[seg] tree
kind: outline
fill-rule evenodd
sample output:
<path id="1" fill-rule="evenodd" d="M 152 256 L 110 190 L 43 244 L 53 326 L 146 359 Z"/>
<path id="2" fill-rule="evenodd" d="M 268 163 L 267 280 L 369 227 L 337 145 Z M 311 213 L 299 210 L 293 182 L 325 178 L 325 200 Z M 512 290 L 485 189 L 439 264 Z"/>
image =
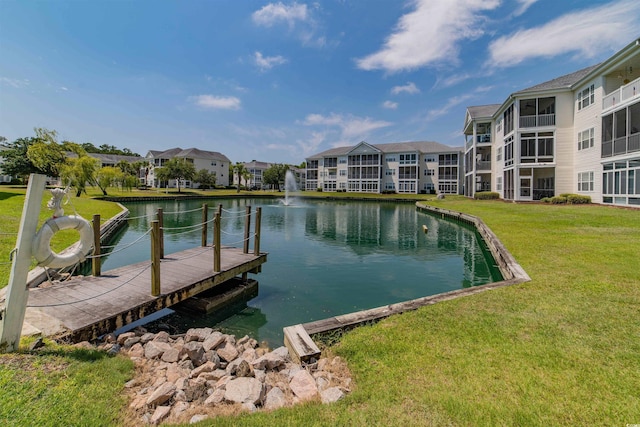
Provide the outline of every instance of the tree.
<path id="1" fill-rule="evenodd" d="M 269 185 L 275 186 L 279 192 L 280 190 L 280 185 L 284 184 L 286 173 L 289 168 L 288 165 L 280 164 L 275 164 L 263 172 L 263 183 Z"/>
<path id="2" fill-rule="evenodd" d="M 33 144 L 33 138 L 20 138 L 10 143 L 4 143 L 0 144 L 4 149 L 2 153 L 3 160 L 2 169 L 5 174 L 10 175 L 19 179 L 25 181 L 31 173 L 40 173 L 40 171 L 31 161 L 28 157 L 27 153 L 29 146 Z"/>
<path id="3" fill-rule="evenodd" d="M 180 180 L 191 180 L 195 177 L 196 171 L 195 166 L 190 162 L 185 159 L 179 158 L 173 158 L 166 162 L 163 167 L 156 169 L 156 175 L 159 180 L 163 181 L 167 181 L 174 178 L 177 182 L 178 193 L 181 193 L 180 184 Z"/>
<path id="4" fill-rule="evenodd" d="M 234 171 L 237 177 L 238 184 L 237 187 L 237 192 L 241 191 L 240 190 L 241 180 L 244 174 L 247 170 L 243 163 L 239 162 L 235 162 L 237 163 L 233 166 L 233 171 Z"/>
<path id="5" fill-rule="evenodd" d="M 211 188 L 216 185 L 217 177 L 215 172 L 210 172 L 206 169 L 203 168 L 198 171 L 195 176 L 193 180 L 200 184 L 200 188 L 204 189 Z"/>
<path id="6" fill-rule="evenodd" d="M 95 182 L 95 174 L 101 163 L 96 159 L 85 155 L 77 158 L 69 158 L 65 164 L 61 168 L 60 175 L 64 184 L 76 187 L 76 197 L 80 196 L 82 192 L 86 193 L 86 185 L 91 184 Z"/>
<path id="7" fill-rule="evenodd" d="M 107 196 L 107 189 L 111 186 L 115 185 L 123 180 L 125 174 L 118 168 L 110 166 L 106 166 L 99 169 L 95 174 L 95 182 L 102 192 L 104 196 Z"/>

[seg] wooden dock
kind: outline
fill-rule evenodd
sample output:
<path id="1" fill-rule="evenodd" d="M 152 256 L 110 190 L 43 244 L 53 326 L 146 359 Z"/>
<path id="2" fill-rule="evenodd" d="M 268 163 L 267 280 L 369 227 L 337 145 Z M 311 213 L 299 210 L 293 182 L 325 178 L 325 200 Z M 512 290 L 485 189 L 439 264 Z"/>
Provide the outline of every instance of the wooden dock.
<path id="1" fill-rule="evenodd" d="M 88 276 L 75 278 L 48 286 L 30 289 L 23 332 L 40 332 L 45 335 L 74 341 L 91 340 L 135 321 L 161 309 L 171 306 L 223 283 L 239 275 L 259 271 L 260 267 L 267 259 L 267 253 L 245 253 L 242 248 L 221 247 L 221 272 L 213 272 L 213 248 L 206 245 L 167 255 L 160 263 L 161 289 L 159 297 L 151 296 L 151 270 L 149 261 L 138 263 L 104 272 L 100 277 Z"/>

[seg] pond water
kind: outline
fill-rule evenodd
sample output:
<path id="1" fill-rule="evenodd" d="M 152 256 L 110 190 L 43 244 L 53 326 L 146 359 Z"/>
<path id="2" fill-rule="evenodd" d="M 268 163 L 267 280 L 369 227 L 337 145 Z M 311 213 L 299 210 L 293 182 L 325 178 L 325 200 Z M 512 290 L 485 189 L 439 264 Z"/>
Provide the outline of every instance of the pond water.
<path id="1" fill-rule="evenodd" d="M 463 288 L 503 280 L 476 231 L 467 226 L 437 218 L 417 211 L 413 203 L 320 201 L 295 198 L 288 207 L 276 199 L 247 198 L 235 199 L 160 201 L 141 203 L 127 203 L 132 219 L 124 232 L 119 235 L 117 249 L 137 239 L 148 230 L 158 207 L 164 208 L 164 227 L 183 227 L 201 222 L 202 213 L 198 209 L 204 202 L 209 204 L 210 217 L 219 204 L 223 204 L 222 226 L 222 244 L 241 247 L 246 205 L 262 208 L 261 251 L 268 252 L 268 259 L 259 274 L 249 276 L 259 281 L 259 294 L 254 299 L 216 315 L 197 316 L 176 312 L 162 319 L 178 332 L 197 326 L 216 327 L 240 336 L 247 334 L 272 346 L 282 345 L 283 327 Z M 140 243 L 105 258 L 102 269 L 106 271 L 119 266 L 150 259 L 148 238 L 143 238 Z M 200 245 L 200 229 L 165 231 L 165 254 Z M 428 227 L 428 233 L 423 232 L 423 225 Z"/>

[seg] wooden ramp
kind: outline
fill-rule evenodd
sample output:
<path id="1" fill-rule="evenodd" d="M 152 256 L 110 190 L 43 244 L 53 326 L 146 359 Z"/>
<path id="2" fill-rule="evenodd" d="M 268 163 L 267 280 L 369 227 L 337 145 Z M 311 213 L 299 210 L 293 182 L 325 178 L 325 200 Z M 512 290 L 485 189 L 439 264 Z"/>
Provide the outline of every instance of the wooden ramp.
<path id="1" fill-rule="evenodd" d="M 223 247 L 221 251 L 221 271 L 213 273 L 213 248 L 209 247 L 198 247 L 167 255 L 161 262 L 161 294 L 157 297 L 151 296 L 151 270 L 149 261 L 138 263 L 104 272 L 100 277 L 87 276 L 44 287 L 30 289 L 24 331 L 40 331 L 45 335 L 74 341 L 91 340 L 164 308 L 169 307 L 242 274 L 258 270 L 267 259 L 267 254 L 243 253 L 242 248 Z"/>

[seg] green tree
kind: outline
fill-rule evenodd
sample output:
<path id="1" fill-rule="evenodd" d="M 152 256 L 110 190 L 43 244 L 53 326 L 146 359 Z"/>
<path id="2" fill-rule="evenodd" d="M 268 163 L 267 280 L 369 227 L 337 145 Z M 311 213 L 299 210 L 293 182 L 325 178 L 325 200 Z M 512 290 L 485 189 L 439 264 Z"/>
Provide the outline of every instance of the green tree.
<path id="1" fill-rule="evenodd" d="M 216 185 L 217 177 L 215 172 L 210 172 L 206 169 L 203 168 L 198 171 L 194 177 L 194 181 L 200 184 L 200 188 L 204 189 L 211 188 Z"/>
<path id="2" fill-rule="evenodd" d="M 40 173 L 40 171 L 31 161 L 27 155 L 28 148 L 34 143 L 34 138 L 30 137 L 31 138 L 19 138 L 10 143 L 4 142 L 0 144 L 3 148 L 2 153 L 3 160 L 2 169 L 5 174 L 10 175 L 25 182 L 30 173 Z"/>
<path id="3" fill-rule="evenodd" d="M 280 185 L 284 184 L 286 173 L 289 168 L 288 165 L 282 164 L 275 164 L 263 172 L 263 183 L 265 184 L 274 186 L 280 192 Z"/>
<path id="4" fill-rule="evenodd" d="M 100 166 L 100 162 L 96 159 L 86 155 L 75 158 L 69 158 L 65 164 L 61 168 L 60 175 L 64 184 L 72 186 L 76 189 L 76 197 L 79 197 L 83 192 L 86 193 L 86 185 L 95 183 L 95 174 Z"/>
<path id="5" fill-rule="evenodd" d="M 247 170 L 243 163 L 241 162 L 236 162 L 236 163 L 233 167 L 233 172 L 236 174 L 238 183 L 237 188 L 237 192 L 240 192 L 241 180 Z"/>
<path id="6" fill-rule="evenodd" d="M 175 179 L 177 183 L 178 192 L 181 193 L 180 182 L 182 180 L 193 180 L 195 176 L 196 172 L 195 166 L 190 162 L 185 159 L 179 158 L 173 158 L 166 162 L 163 167 L 156 169 L 156 175 L 159 180 L 163 181 L 167 181 L 171 179 Z"/>
<path id="7" fill-rule="evenodd" d="M 104 196 L 107 196 L 107 189 L 112 186 L 116 185 L 122 181 L 125 174 L 118 168 L 110 166 L 106 166 L 99 169 L 95 174 L 95 182 L 102 192 Z"/>

